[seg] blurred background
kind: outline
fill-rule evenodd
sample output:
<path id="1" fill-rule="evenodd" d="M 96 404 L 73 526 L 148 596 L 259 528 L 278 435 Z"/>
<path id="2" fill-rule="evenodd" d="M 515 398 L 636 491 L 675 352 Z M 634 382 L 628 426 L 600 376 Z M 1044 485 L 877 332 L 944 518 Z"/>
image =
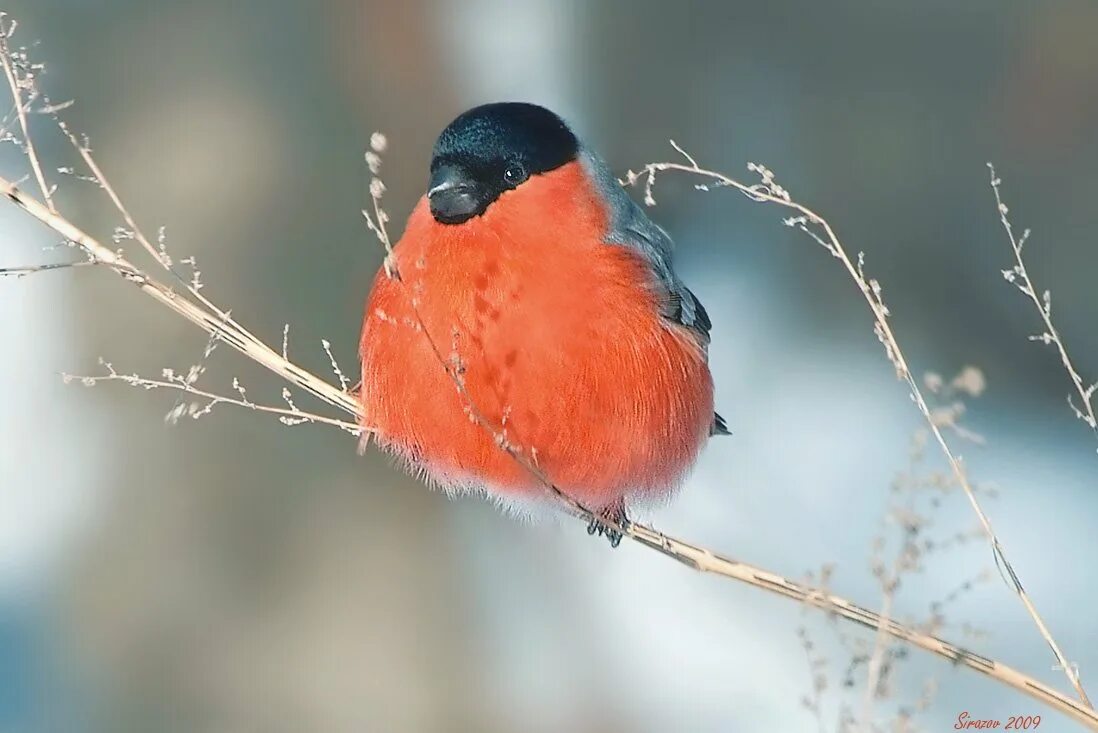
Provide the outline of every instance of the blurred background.
<path id="1" fill-rule="evenodd" d="M 826 216 L 883 286 L 898 336 L 916 373 L 981 368 L 989 387 L 964 418 L 987 445 L 959 444 L 974 479 L 999 490 L 985 505 L 1026 588 L 1085 681 L 1098 685 L 1098 593 L 1090 560 L 1098 550 L 1098 444 L 1064 404 L 1070 386 L 1052 350 L 1026 340 L 1040 329 L 1036 311 L 1000 274 L 1013 263 L 989 190 L 986 161 L 996 162 L 1015 224 L 1035 230 L 1027 249 L 1031 276 L 1053 294 L 1053 315 L 1085 377 L 1098 377 L 1098 176 L 1098 7 L 1091 2 L 753 3 L 549 0 L 396 2 L 255 0 L 7 0 L 6 9 L 21 23 L 14 40 L 48 66 L 42 85 L 54 101 L 77 99 L 63 117 L 90 138 L 101 166 L 148 233 L 163 225 L 174 257 L 197 256 L 208 295 L 273 345 L 289 322 L 291 359 L 326 375 L 325 337 L 346 371 L 353 371 L 362 302 L 382 254 L 360 217 L 368 176 L 361 158 L 373 130 L 388 132 L 385 203 L 397 231 L 424 187 L 433 137 L 456 113 L 481 102 L 513 98 L 546 104 L 567 118 L 619 172 L 673 156 L 671 137 L 706 165 L 749 180 L 747 161 L 765 162 L 794 196 Z M 627 542 L 614 553 L 571 520 L 519 521 L 474 496 L 452 501 L 405 476 L 373 449 L 360 458 L 346 434 L 228 408 L 172 427 L 163 422 L 177 395 L 113 385 L 63 385 L 59 373 L 100 374 L 97 358 L 151 377 L 198 362 L 206 338 L 106 272 L 77 268 L 0 283 L 0 731 L 816 731 L 815 714 L 802 703 L 822 668 L 821 714 L 827 729 L 865 694 L 864 666 L 843 686 L 850 655 L 825 617 L 749 587 L 698 574 Z M 868 310 L 838 263 L 800 233 L 781 226 L 782 212 L 669 175 L 657 182 L 655 218 L 678 240 L 677 268 L 712 314 L 717 403 L 734 436 L 711 443 L 678 501 L 645 517 L 663 530 L 795 578 L 832 563 L 831 589 L 871 608 L 882 604 L 872 566 L 874 536 L 902 531 L 888 521 L 892 478 L 905 467 L 919 418 L 874 336 Z M 880 722 L 916 705 L 928 677 L 940 690 L 912 723 L 925 730 L 949 730 L 962 710 L 979 719 L 1042 714 L 1042 730 L 1072 730 L 1069 721 L 973 673 L 913 650 L 876 706 Z M 1068 683 L 1014 595 L 993 571 L 950 604 L 940 634 L 1064 689 Z M 986 542 L 974 541 L 928 555 L 894 601 L 898 617 L 925 620 L 931 604 L 993 566 Z M 53 172 L 79 163 L 44 117 L 35 129 L 63 208 L 84 228 L 108 240 L 118 220 L 95 187 Z M 36 264 L 75 256 L 13 206 L 0 206 L 0 266 Z M 280 384 L 224 347 L 213 354 L 203 385 L 224 392 L 238 375 L 253 398 L 278 403 Z M 948 538 L 975 524 L 963 495 L 943 492 L 925 537 Z M 2 145 L 0 172 L 14 179 L 28 172 L 15 146 Z M 811 671 L 796 629 L 804 626 L 827 663 Z"/>

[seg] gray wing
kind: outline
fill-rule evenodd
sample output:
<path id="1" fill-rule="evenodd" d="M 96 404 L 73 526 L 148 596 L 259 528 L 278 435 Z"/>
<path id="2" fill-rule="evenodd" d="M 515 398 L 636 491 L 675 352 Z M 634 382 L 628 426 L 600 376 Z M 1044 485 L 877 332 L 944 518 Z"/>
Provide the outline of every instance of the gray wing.
<path id="1" fill-rule="evenodd" d="M 585 147 L 579 157 L 610 208 L 611 216 L 607 242 L 629 247 L 638 252 L 650 265 L 655 285 L 661 296 L 660 313 L 669 322 L 685 327 L 695 336 L 704 353 L 708 353 L 712 323 L 702 303 L 677 276 L 672 267 L 673 241 L 665 231 L 651 220 L 640 206 L 629 196 L 598 155 Z M 720 415 L 715 414 L 711 434 L 729 434 L 727 427 Z"/>
<path id="2" fill-rule="evenodd" d="M 654 282 L 661 296 L 661 314 L 670 321 L 685 327 L 695 334 L 703 348 L 709 344 L 712 324 L 702 304 L 677 276 L 672 267 L 673 241 L 663 229 L 650 220 L 645 212 L 625 191 L 603 161 L 592 150 L 582 149 L 581 158 L 590 176 L 609 205 L 611 217 L 607 241 L 629 247 L 641 255 L 650 266 Z"/>
<path id="3" fill-rule="evenodd" d="M 664 299 L 661 304 L 661 315 L 668 320 L 685 327 L 694 333 L 703 347 L 708 347 L 712 323 L 706 310 L 698 298 L 676 275 L 670 265 L 670 250 L 673 246 L 669 236 L 657 225 L 648 220 L 642 211 L 637 211 L 641 216 L 645 216 L 646 226 L 632 226 L 619 233 L 623 240 L 619 243 L 641 250 L 652 264 L 655 275 Z M 640 208 L 634 202 L 633 207 Z"/>

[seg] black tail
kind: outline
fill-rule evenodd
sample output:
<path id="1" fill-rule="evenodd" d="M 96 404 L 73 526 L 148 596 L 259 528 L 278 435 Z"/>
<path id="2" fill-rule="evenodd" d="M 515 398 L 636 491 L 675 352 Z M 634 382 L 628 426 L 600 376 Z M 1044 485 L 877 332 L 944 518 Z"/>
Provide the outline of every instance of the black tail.
<path id="1" fill-rule="evenodd" d="M 712 425 L 710 431 L 710 435 L 732 435 L 723 417 L 716 413 L 714 413 Z"/>

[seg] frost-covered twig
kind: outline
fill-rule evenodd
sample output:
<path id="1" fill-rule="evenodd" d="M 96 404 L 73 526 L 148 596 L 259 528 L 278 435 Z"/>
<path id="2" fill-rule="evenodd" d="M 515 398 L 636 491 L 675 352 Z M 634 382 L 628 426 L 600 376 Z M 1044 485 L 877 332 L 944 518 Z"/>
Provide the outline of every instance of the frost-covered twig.
<path id="1" fill-rule="evenodd" d="M 26 115 L 26 109 L 29 104 L 24 98 L 24 90 L 28 89 L 33 82 L 31 75 L 32 70 L 28 68 L 18 69 L 16 63 L 16 58 L 9 49 L 8 42 L 15 29 L 14 20 L 6 25 L 7 14 L 0 11 L 0 64 L 4 71 L 7 82 L 12 93 L 16 113 L 23 136 L 22 142 L 47 208 L 52 212 L 56 211 L 52 199 L 52 190 L 46 181 L 40 162 L 35 150 Z M 25 61 L 25 54 L 21 54 L 20 60 Z"/>
<path id="2" fill-rule="evenodd" d="M 886 525 L 896 529 L 895 551 L 890 562 L 885 560 L 884 551 L 890 543 L 883 532 L 874 539 L 871 561 L 871 570 L 881 589 L 881 615 L 890 618 L 905 576 L 922 571 L 926 557 L 952 546 L 951 541 L 937 542 L 925 537 L 934 523 L 933 510 L 940 505 L 937 495 L 956 489 L 957 483 L 953 476 L 936 472 L 926 473 L 920 470 L 925 460 L 929 432 L 921 427 L 913 436 L 907 469 L 899 474 L 892 483 L 890 493 L 894 497 L 886 515 Z M 852 658 L 848 674 L 861 664 L 867 669 L 859 722 L 862 731 L 873 731 L 875 724 L 874 707 L 877 700 L 889 696 L 897 662 L 904 657 L 888 635 L 878 631 L 868 652 Z M 923 378 L 925 389 L 946 406 L 933 408 L 932 412 L 939 427 L 948 427 L 964 439 L 982 442 L 982 438 L 961 427 L 959 420 L 965 409 L 964 398 L 980 397 L 986 387 L 983 375 L 978 369 L 968 366 L 949 382 L 933 372 Z M 941 601 L 930 605 L 930 619 L 916 626 L 927 633 L 939 633 L 944 624 L 943 607 L 973 585 L 969 582 Z M 905 726 L 911 717 L 901 709 L 900 716 L 893 723 Z M 966 538 L 967 534 L 962 532 L 949 539 Z M 923 703 L 929 704 L 928 692 L 924 690 Z M 928 501 L 921 500 L 929 491 L 932 498 Z M 985 571 L 979 578 L 990 578 Z"/>
<path id="3" fill-rule="evenodd" d="M 355 436 L 362 435 L 362 428 L 355 423 L 301 410 L 291 402 L 289 407 L 285 408 L 255 403 L 247 397 L 246 390 L 236 377 L 231 385 L 239 397 L 233 397 L 197 388 L 190 374 L 182 374 L 167 368 L 163 370 L 161 379 L 146 378 L 134 373 L 127 374 L 116 371 L 111 363 L 101 359 L 100 364 L 107 370 L 106 374 L 93 376 L 62 374 L 66 383 L 77 382 L 89 387 L 104 382 L 121 382 L 127 385 L 148 390 L 163 389 L 177 391 L 203 401 L 179 402 L 165 417 L 166 422 L 175 423 L 184 416 L 197 420 L 209 414 L 216 405 L 231 405 L 254 411 L 277 415 L 283 424 L 292 426 L 302 424 L 323 424 L 337 427 Z"/>
<path id="4" fill-rule="evenodd" d="M 960 460 L 947 441 L 910 369 L 889 321 L 890 313 L 883 299 L 882 289 L 878 281 L 867 276 L 864 270 L 864 253 L 851 258 L 830 224 L 822 217 L 806 206 L 793 200 L 789 192 L 776 182 L 773 172 L 764 166 L 752 162 L 747 168 L 760 177 L 760 183 L 747 185 L 718 172 L 700 167 L 695 160 L 672 141 L 672 146 L 686 158 L 686 163 L 662 162 L 646 164 L 639 172 L 629 171 L 623 183 L 631 185 L 644 181 L 646 203 L 654 204 L 653 187 L 657 173 L 673 170 L 691 174 L 739 191 L 753 201 L 775 204 L 793 212 L 782 222 L 806 233 L 841 263 L 861 293 L 874 316 L 874 330 L 899 378 L 906 383 L 912 401 L 925 419 L 933 436 L 985 531 L 997 562 L 1003 568 L 1020 600 L 1082 701 L 1089 709 L 1091 705 L 1078 674 L 1074 671 L 1023 587 L 973 489 Z"/>
<path id="5" fill-rule="evenodd" d="M 0 268 L 0 277 L 7 277 L 20 278 L 35 273 L 89 266 L 98 264 L 96 261 L 86 261 L 55 263 L 50 263 L 38 265 Z"/>
<path id="6" fill-rule="evenodd" d="M 213 313 L 165 285 L 135 266 L 123 256 L 106 247 L 62 216 L 52 212 L 41 203 L 27 195 L 6 178 L 0 176 L 0 193 L 27 213 L 86 251 L 92 258 L 106 266 L 147 295 L 259 364 L 270 370 L 292 384 L 350 415 L 358 415 L 358 403 L 354 397 L 285 359 L 267 345 L 244 329 L 236 328 L 222 316 L 226 312 L 220 309 Z"/>
<path id="7" fill-rule="evenodd" d="M 1013 267 L 1001 271 L 1004 279 L 1013 285 L 1033 303 L 1045 326 L 1042 334 L 1032 335 L 1028 339 L 1056 347 L 1063 367 L 1072 382 L 1079 399 L 1078 406 L 1070 393 L 1067 398 L 1068 405 L 1076 417 L 1089 427 L 1095 438 L 1098 439 L 1098 421 L 1094 408 L 1093 399 L 1098 388 L 1098 380 L 1088 385 L 1081 376 L 1069 355 L 1065 344 L 1051 317 L 1052 306 L 1050 290 L 1044 290 L 1040 296 L 1028 273 L 1023 257 L 1023 248 L 1030 235 L 1030 229 L 1025 229 L 1020 236 L 1016 236 L 1008 216 L 1009 209 L 1001 198 L 1001 180 L 997 175 L 993 165 L 988 163 L 991 185 L 1001 223 L 1007 235 L 1015 260 Z"/>

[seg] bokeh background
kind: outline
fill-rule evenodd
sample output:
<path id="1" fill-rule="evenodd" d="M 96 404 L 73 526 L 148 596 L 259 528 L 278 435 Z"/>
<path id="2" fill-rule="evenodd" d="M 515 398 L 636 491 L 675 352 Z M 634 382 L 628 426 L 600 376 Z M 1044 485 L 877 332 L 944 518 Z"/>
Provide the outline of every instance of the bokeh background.
<path id="1" fill-rule="evenodd" d="M 1098 445 L 1064 404 L 1069 385 L 1052 351 L 1026 340 L 1040 328 L 1033 308 L 1001 278 L 1012 257 L 995 213 L 985 162 L 997 162 L 1016 224 L 1035 229 L 1027 251 L 1032 276 L 1053 292 L 1054 315 L 1079 365 L 1098 377 L 1098 93 L 1098 7 L 1090 2 L 754 3 L 556 0 L 399 2 L 252 0 L 7 0 L 22 45 L 34 42 L 51 98 L 77 100 L 65 119 L 90 136 L 101 165 L 147 231 L 164 225 L 172 253 L 197 256 L 208 294 L 273 344 L 290 323 L 290 356 L 325 374 L 324 337 L 352 371 L 361 304 L 381 254 L 360 220 L 367 176 L 361 156 L 374 129 L 389 133 L 386 205 L 397 229 L 423 189 L 432 138 L 456 113 L 483 101 L 518 98 L 548 105 L 570 120 L 619 171 L 671 156 L 671 137 L 709 166 L 746 177 L 747 161 L 765 162 L 794 195 L 826 215 L 882 284 L 913 369 L 950 375 L 974 363 L 990 385 L 965 418 L 988 444 L 961 447 L 974 478 L 1001 490 L 986 506 L 1026 587 L 1085 680 L 1098 681 L 1098 601 L 1092 561 L 1098 548 Z M 284 426 L 262 415 L 222 408 L 198 422 L 164 425 L 175 394 L 62 384 L 59 372 L 99 373 L 96 357 L 150 376 L 197 362 L 206 338 L 107 273 L 72 269 L 0 283 L 0 731 L 806 731 L 817 725 L 800 701 L 814 686 L 796 630 L 804 624 L 830 661 L 823 716 L 831 731 L 840 706 L 861 700 L 864 669 L 850 691 L 840 684 L 846 658 L 825 618 L 754 589 L 699 575 L 629 543 L 613 553 L 571 520 L 522 523 L 478 498 L 447 500 L 334 429 Z M 669 176 L 658 182 L 656 218 L 678 240 L 677 267 L 711 312 L 718 405 L 735 435 L 710 445 L 678 502 L 647 517 L 660 528 L 792 577 L 834 562 L 832 589 L 872 608 L 881 603 L 870 550 L 919 419 L 883 354 L 860 296 L 832 258 L 780 221 L 781 212 Z M 995 572 L 951 605 L 943 634 L 1063 688 L 1067 682 L 1015 598 Z M 1072 730 L 1070 722 L 974 674 L 913 651 L 878 713 L 915 702 L 927 677 L 941 688 L 918 726 L 945 731 L 963 709 L 982 719 L 1042 713 L 1042 730 Z M 934 556 L 903 586 L 895 612 L 921 619 L 931 602 L 992 565 L 986 543 L 974 542 Z M 0 267 L 72 257 L 12 206 L 0 207 Z M 238 374 L 254 397 L 277 403 L 279 384 L 224 348 L 212 355 L 206 387 L 224 391 Z M 82 226 L 107 238 L 118 221 L 93 187 L 64 178 L 59 197 Z M 945 495 L 929 536 L 945 537 L 974 525 L 963 496 Z M 44 120 L 39 144 L 50 170 L 75 161 Z M 10 178 L 26 172 L 9 144 L 0 162 Z M 966 641 L 964 622 L 988 633 Z"/>

